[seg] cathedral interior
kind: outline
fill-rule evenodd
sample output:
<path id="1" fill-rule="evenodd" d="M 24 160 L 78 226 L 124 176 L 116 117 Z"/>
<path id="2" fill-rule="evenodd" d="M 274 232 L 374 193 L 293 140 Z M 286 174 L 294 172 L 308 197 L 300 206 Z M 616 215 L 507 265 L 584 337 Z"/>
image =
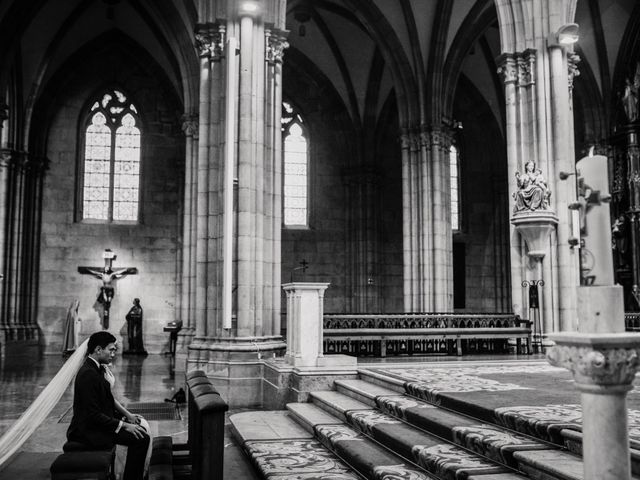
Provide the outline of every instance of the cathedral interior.
<path id="1" fill-rule="evenodd" d="M 404 318 L 403 328 L 417 328 L 412 319 L 437 314 L 470 322 L 490 316 L 528 320 L 533 342 L 526 357 L 512 339 L 481 342 L 454 340 L 375 344 L 324 343 L 325 353 L 366 354 L 331 369 L 314 356 L 321 381 L 359 382 L 368 374 L 355 369 L 379 362 L 388 369 L 372 374 L 437 385 L 430 390 L 412 389 L 412 398 L 431 399 L 445 388 L 422 362 L 441 361 L 471 377 L 499 375 L 505 386 L 524 374 L 543 394 L 535 409 L 572 401 L 551 395 L 558 382 L 571 382 L 543 359 L 557 332 L 627 332 L 640 327 L 640 123 L 640 2 L 627 0 L 1 0 L 0 5 L 0 373 L 14 393 L 0 398 L 0 435 L 26 409 L 71 354 L 95 331 L 108 330 L 118 339 L 125 398 L 136 401 L 174 394 L 190 370 L 203 370 L 231 408 L 282 409 L 288 400 L 307 401 L 308 364 L 296 363 L 293 324 L 313 321 L 296 310 L 300 285 L 318 285 L 320 336 L 333 316 L 355 318 L 351 328 L 368 318 Z M 241 418 L 234 425 L 237 440 L 265 478 L 281 478 L 259 462 L 267 440 L 248 434 Z M 337 452 L 344 430 L 322 431 L 323 420 L 311 415 L 320 444 Z M 640 413 L 631 422 L 632 471 L 640 466 Z M 379 391 L 359 395 L 392 395 L 394 381 L 378 379 Z M 71 400 L 67 392 L 52 415 L 63 415 Z M 576 478 L 546 471 L 530 478 Z M 287 441 L 308 441 L 293 426 Z M 354 476 L 334 463 L 337 479 Z M 503 360 L 516 370 L 488 368 Z M 423 478 L 449 478 L 446 473 L 431 471 Z M 457 343 L 459 358 L 442 355 Z M 427 469 L 424 455 L 411 463 Z M 602 312 L 616 321 L 592 320 Z"/>

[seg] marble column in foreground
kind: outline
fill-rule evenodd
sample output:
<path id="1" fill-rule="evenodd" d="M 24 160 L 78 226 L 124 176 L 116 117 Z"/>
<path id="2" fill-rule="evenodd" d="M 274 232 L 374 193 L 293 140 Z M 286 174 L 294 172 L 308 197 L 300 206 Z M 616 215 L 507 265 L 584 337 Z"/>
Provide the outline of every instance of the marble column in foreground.
<path id="1" fill-rule="evenodd" d="M 549 336 L 556 344 L 547 353 L 548 360 L 553 365 L 566 368 L 573 373 L 575 383 L 581 394 L 582 411 L 583 453 L 584 475 L 585 480 L 623 480 L 631 478 L 630 459 L 626 395 L 631 389 L 640 360 L 640 334 L 616 333 L 608 334 L 570 333 L 553 334 Z"/>

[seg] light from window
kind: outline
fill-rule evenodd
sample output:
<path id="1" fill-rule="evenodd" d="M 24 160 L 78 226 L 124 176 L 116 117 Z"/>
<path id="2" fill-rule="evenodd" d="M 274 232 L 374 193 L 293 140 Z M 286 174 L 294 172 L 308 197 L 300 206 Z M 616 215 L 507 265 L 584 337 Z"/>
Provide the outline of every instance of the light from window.
<path id="1" fill-rule="evenodd" d="M 285 227 L 308 227 L 308 144 L 303 127 L 303 119 L 288 102 L 282 102 L 281 126 L 283 133 L 283 161 L 284 167 L 283 190 L 283 221 Z"/>
<path id="2" fill-rule="evenodd" d="M 453 144 L 450 148 L 450 184 L 451 206 L 451 226 L 453 231 L 460 231 L 459 201 L 459 158 L 457 148 Z"/>
<path id="3" fill-rule="evenodd" d="M 307 204 L 307 188 L 308 162 L 307 141 L 304 136 L 302 128 L 297 122 L 293 122 L 289 128 L 284 143 L 284 222 L 285 226 L 308 226 Z"/>
<path id="4" fill-rule="evenodd" d="M 107 221 L 137 221 L 139 206 L 140 158 L 141 132 L 136 125 L 137 121 L 136 117 L 137 111 L 134 105 L 129 103 L 125 95 L 116 89 L 103 94 L 99 101 L 95 101 L 91 108 L 92 115 L 85 132 L 82 218 Z"/>

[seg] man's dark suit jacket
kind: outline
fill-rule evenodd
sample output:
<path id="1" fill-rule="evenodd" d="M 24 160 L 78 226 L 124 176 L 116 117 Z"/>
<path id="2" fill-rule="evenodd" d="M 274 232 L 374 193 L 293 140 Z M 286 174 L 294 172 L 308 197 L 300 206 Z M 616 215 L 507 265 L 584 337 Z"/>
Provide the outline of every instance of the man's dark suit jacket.
<path id="1" fill-rule="evenodd" d="M 114 401 L 109 383 L 105 379 L 103 373 L 92 359 L 87 358 L 76 375 L 74 386 L 73 415 L 67 434 L 68 440 L 79 442 L 97 449 L 110 448 L 115 444 L 115 433 L 120 421 L 114 417 L 115 412 Z"/>

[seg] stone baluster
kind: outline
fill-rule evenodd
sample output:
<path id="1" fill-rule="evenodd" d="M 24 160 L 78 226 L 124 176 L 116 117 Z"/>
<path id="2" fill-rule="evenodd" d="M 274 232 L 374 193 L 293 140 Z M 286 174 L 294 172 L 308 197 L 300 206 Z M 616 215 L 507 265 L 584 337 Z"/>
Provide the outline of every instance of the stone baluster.
<path id="1" fill-rule="evenodd" d="M 595 334 L 566 332 L 549 335 L 556 345 L 550 348 L 547 354 L 548 361 L 553 365 L 565 368 L 572 371 L 576 386 L 581 393 L 584 476 L 585 480 L 626 480 L 631 478 L 629 441 L 626 396 L 631 389 L 640 361 L 640 334 L 619 333 L 615 334 Z"/>

